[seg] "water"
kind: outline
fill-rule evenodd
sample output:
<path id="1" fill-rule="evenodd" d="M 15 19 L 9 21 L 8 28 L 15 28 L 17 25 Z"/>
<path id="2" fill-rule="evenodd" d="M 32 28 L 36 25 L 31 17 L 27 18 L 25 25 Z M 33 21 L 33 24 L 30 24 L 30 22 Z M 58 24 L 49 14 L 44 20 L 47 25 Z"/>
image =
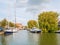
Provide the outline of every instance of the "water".
<path id="1" fill-rule="evenodd" d="M 7 36 L 3 35 L 0 35 L 0 45 L 60 45 L 60 34 L 54 33 L 42 33 L 38 34 L 34 33 L 31 33 L 25 30 L 22 30 L 16 33 L 14 33 L 10 35 L 5 35 Z"/>

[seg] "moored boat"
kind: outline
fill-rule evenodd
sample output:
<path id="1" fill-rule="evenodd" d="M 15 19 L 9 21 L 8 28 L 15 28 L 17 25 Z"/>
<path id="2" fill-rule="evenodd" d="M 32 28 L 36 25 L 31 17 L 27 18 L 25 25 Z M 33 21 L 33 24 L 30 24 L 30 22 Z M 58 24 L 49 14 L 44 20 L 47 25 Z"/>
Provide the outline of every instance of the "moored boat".
<path id="1" fill-rule="evenodd" d="M 31 29 L 30 32 L 35 33 L 40 33 L 41 31 L 42 30 L 35 28 L 37 27 L 35 27 Z"/>
<path id="2" fill-rule="evenodd" d="M 5 35 L 7 33 L 13 33 L 13 30 L 8 28 L 9 29 L 4 30 Z"/>
<path id="3" fill-rule="evenodd" d="M 60 30 L 59 30 L 54 33 L 60 33 Z"/>

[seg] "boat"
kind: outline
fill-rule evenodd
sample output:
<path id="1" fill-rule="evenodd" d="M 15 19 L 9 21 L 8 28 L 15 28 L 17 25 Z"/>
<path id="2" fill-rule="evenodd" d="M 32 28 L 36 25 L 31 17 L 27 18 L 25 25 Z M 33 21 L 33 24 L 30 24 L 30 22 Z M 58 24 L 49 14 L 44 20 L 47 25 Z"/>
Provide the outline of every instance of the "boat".
<path id="1" fill-rule="evenodd" d="M 14 29 L 9 28 L 3 31 L 5 32 L 3 33 L 7 34 L 8 32 L 8 34 L 13 33 L 15 33 L 19 30 L 17 29 L 14 28 Z"/>
<path id="2" fill-rule="evenodd" d="M 41 30 L 36 28 L 36 27 L 33 28 L 29 31 L 32 33 L 40 33 L 41 31 Z"/>
<path id="3" fill-rule="evenodd" d="M 8 28 L 4 30 L 4 34 L 8 34 L 13 33 L 13 30 L 9 28 Z"/>
<path id="4" fill-rule="evenodd" d="M 9 26 L 9 22 L 8 24 L 8 28 L 3 32 L 8 33 L 13 33 L 18 31 L 18 29 L 16 29 L 16 7 L 14 7 L 15 9 L 14 18 L 15 16 L 15 24 L 14 28 L 10 28 Z M 8 18 L 9 18 L 9 17 L 8 16 Z"/>
<path id="5" fill-rule="evenodd" d="M 13 33 L 15 33 L 19 30 L 16 28 L 15 28 L 13 29 Z"/>
<path id="6" fill-rule="evenodd" d="M 60 30 L 59 30 L 54 33 L 60 33 Z"/>

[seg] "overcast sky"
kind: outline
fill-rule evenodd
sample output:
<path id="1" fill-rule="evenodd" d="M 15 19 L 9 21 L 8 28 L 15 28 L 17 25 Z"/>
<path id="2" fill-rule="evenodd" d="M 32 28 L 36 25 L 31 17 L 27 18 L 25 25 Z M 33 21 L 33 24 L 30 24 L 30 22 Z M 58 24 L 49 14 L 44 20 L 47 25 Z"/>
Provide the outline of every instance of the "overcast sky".
<path id="1" fill-rule="evenodd" d="M 4 19 L 5 18 L 6 18 L 11 21 L 14 21 L 15 17 L 14 16 L 15 13 L 14 13 L 16 10 L 16 18 L 17 22 L 22 23 L 24 25 L 26 25 L 27 21 L 32 19 L 37 20 L 38 14 L 42 12 L 43 11 L 58 11 L 56 12 L 60 13 L 60 7 L 59 3 L 60 5 L 60 0 L 0 0 L 0 20 Z M 15 7 L 16 5 L 16 9 Z"/>

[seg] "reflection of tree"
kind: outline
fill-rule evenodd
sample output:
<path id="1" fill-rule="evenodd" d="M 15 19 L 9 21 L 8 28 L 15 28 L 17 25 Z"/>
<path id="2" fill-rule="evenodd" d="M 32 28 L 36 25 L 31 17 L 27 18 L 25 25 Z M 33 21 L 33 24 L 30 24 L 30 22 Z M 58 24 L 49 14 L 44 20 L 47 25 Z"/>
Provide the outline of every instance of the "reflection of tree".
<path id="1" fill-rule="evenodd" d="M 40 36 L 39 45 L 57 45 L 57 41 L 56 34 L 52 33 L 44 33 Z"/>
<path id="2" fill-rule="evenodd" d="M 2 36 L 0 37 L 1 39 L 0 38 L 2 45 L 6 45 L 6 41 L 4 35 L 0 35 Z"/>

